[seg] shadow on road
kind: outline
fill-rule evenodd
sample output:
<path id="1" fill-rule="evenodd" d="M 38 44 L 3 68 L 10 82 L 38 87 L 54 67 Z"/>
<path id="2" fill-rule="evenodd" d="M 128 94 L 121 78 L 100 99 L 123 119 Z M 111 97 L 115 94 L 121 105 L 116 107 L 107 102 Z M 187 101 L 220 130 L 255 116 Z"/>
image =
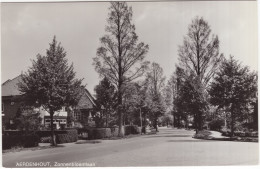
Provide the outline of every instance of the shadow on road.
<path id="1" fill-rule="evenodd" d="M 150 138 L 163 137 L 192 137 L 192 135 L 155 135 L 151 136 L 144 137 L 146 138 Z"/>
<path id="2" fill-rule="evenodd" d="M 166 142 L 217 142 L 214 140 L 197 140 L 193 139 L 195 140 L 169 140 Z"/>

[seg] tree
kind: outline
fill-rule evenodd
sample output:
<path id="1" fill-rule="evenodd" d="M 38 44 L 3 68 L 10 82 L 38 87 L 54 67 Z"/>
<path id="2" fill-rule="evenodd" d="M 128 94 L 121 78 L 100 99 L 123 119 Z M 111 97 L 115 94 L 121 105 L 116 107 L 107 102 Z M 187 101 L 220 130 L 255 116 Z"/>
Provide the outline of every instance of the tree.
<path id="1" fill-rule="evenodd" d="M 143 61 L 145 57 L 149 47 L 143 43 L 138 43 L 138 37 L 135 32 L 135 27 L 132 23 L 132 8 L 128 6 L 126 2 L 111 2 L 110 11 L 108 15 L 106 30 L 108 34 L 104 36 L 100 39 L 101 45 L 97 50 L 97 56 L 93 59 L 96 70 L 100 75 L 106 77 L 116 86 L 117 92 L 117 108 L 119 119 L 119 136 L 123 136 L 122 125 L 122 97 L 124 92 L 124 88 L 126 84 L 143 75 L 148 63 Z"/>
<path id="2" fill-rule="evenodd" d="M 109 118 L 114 109 L 115 101 L 115 87 L 109 82 L 108 78 L 104 77 L 100 82 L 99 85 L 96 86 L 94 90 L 95 90 L 96 94 L 96 100 L 99 106 L 99 111 L 101 112 L 101 116 L 104 120 L 106 125 L 104 126 L 108 127 Z M 101 108 L 103 105 L 103 109 Z"/>
<path id="3" fill-rule="evenodd" d="M 147 91 L 148 89 L 147 97 L 148 101 L 148 105 L 150 112 L 150 116 L 153 120 L 156 131 L 158 131 L 157 125 L 158 121 L 158 117 L 162 116 L 165 111 L 165 105 L 162 94 L 161 94 L 164 88 L 164 84 L 165 78 L 163 75 L 163 70 L 158 63 L 152 63 L 151 67 L 147 74 L 147 84 L 148 86 Z"/>
<path id="4" fill-rule="evenodd" d="M 184 75 L 184 70 L 178 66 L 177 65 L 176 69 L 169 82 L 172 89 L 172 93 L 173 97 L 172 102 L 173 106 L 173 110 L 174 126 L 177 127 L 181 127 L 181 120 L 185 120 L 186 119 L 186 115 L 184 110 L 183 101 L 181 100 L 182 98 L 181 92 L 180 92 L 185 80 Z"/>
<path id="5" fill-rule="evenodd" d="M 32 65 L 26 73 L 22 74 L 22 79 L 19 84 L 19 88 L 21 92 L 23 92 L 29 105 L 36 105 L 36 104 L 41 106 L 50 113 L 51 127 L 52 145 L 56 145 L 56 142 L 54 133 L 53 118 L 54 112 L 60 110 L 64 106 L 68 107 L 76 105 L 79 99 L 79 93 L 81 84 L 81 80 L 76 79 L 72 63 L 69 67 L 66 57 L 66 53 L 61 45 L 57 43 L 55 35 L 52 42 L 50 45 L 49 49 L 47 49 L 46 56 L 43 56 L 39 54 L 37 55 L 37 59 L 32 61 Z"/>
<path id="6" fill-rule="evenodd" d="M 35 131 L 39 130 L 42 126 L 41 125 L 41 117 L 39 117 L 40 113 L 36 111 L 34 107 L 30 106 L 27 106 L 23 104 L 19 107 L 18 111 L 17 111 L 15 119 L 14 119 L 16 127 L 17 128 L 26 132 Z"/>
<path id="7" fill-rule="evenodd" d="M 244 67 L 239 64 L 237 60 L 236 61 L 232 55 L 228 60 L 225 59 L 222 63 L 220 70 L 217 74 L 210 86 L 209 93 L 211 97 L 210 101 L 214 105 L 218 106 L 218 108 L 223 108 L 225 111 L 230 113 L 231 119 L 231 137 L 234 133 L 234 125 L 238 118 L 243 117 L 243 112 L 248 112 L 249 110 L 250 104 L 254 98 L 256 94 L 257 90 L 257 74 L 254 72 L 250 72 L 249 67 Z"/>
<path id="8" fill-rule="evenodd" d="M 183 45 L 179 47 L 178 54 L 181 67 L 185 70 L 186 78 L 187 80 L 190 76 L 194 76 L 189 82 L 197 93 L 203 104 L 207 102 L 207 94 L 206 90 L 208 86 L 209 82 L 214 75 L 219 66 L 220 63 L 224 55 L 219 55 L 219 43 L 218 36 L 212 35 L 212 38 L 210 39 L 211 30 L 209 24 L 202 18 L 196 17 L 192 22 L 188 29 L 188 33 L 184 38 Z M 202 123 L 202 115 L 200 112 L 196 118 Z M 198 127 L 202 127 L 202 124 L 199 124 Z M 196 128 L 199 130 L 202 128 Z"/>
<path id="9" fill-rule="evenodd" d="M 184 38 L 183 45 L 179 47 L 178 53 L 180 62 L 184 69 L 193 74 L 197 76 L 201 80 L 202 85 L 206 87 L 218 68 L 221 61 L 224 55 L 219 55 L 219 43 L 218 36 L 212 35 L 211 41 L 209 40 L 211 31 L 210 27 L 206 21 L 202 18 L 197 17 L 191 22 L 193 23 L 189 26 L 187 35 Z"/>

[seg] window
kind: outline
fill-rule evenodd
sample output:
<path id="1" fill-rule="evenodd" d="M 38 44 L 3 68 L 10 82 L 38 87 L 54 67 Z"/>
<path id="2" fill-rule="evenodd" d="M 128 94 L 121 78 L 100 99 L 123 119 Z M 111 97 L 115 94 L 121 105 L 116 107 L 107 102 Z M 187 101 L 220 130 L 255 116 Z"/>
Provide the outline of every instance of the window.
<path id="1" fill-rule="evenodd" d="M 81 120 L 81 112 L 74 112 L 74 117 L 77 121 Z"/>

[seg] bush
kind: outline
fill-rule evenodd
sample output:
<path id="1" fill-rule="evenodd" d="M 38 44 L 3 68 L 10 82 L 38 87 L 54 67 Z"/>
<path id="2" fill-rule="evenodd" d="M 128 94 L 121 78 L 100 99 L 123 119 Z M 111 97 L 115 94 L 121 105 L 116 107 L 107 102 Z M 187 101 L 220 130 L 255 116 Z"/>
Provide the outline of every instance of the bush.
<path id="1" fill-rule="evenodd" d="M 44 137 L 48 137 L 51 136 L 51 130 L 38 130 L 40 131 L 36 131 L 36 133 L 40 138 Z M 70 130 L 54 130 L 54 133 L 55 135 L 60 134 L 68 134 L 66 133 Z"/>
<path id="2" fill-rule="evenodd" d="M 51 136 L 47 136 L 49 137 L 41 137 L 40 139 L 40 143 L 50 143 L 51 141 Z"/>
<path id="3" fill-rule="evenodd" d="M 3 150 L 8 149 L 10 149 L 14 147 L 26 147 L 24 148 L 30 147 L 34 147 L 38 146 L 39 141 L 39 137 L 37 135 L 33 134 L 29 134 L 27 135 L 3 135 L 2 138 L 2 144 Z"/>
<path id="4" fill-rule="evenodd" d="M 125 126 L 124 125 L 125 135 L 136 134 L 140 134 L 141 130 L 137 125 L 130 125 L 128 126 L 129 125 Z"/>
<path id="5" fill-rule="evenodd" d="M 118 136 L 119 128 L 113 127 L 109 129 L 111 129 L 111 136 L 113 137 L 117 137 Z"/>
<path id="6" fill-rule="evenodd" d="M 88 137 L 88 139 L 101 139 L 105 138 L 116 137 L 118 136 L 119 128 L 117 127 L 113 127 L 109 128 L 81 128 L 77 129 L 79 134 L 79 135 L 83 135 L 83 133 L 87 133 Z M 123 132 L 125 135 L 134 134 L 140 134 L 141 130 L 141 127 L 139 127 L 135 125 L 136 126 L 125 126 L 122 128 Z"/>
<path id="7" fill-rule="evenodd" d="M 192 137 L 199 139 L 209 139 L 212 137 L 210 136 L 211 134 L 212 133 L 206 130 L 201 130 L 203 131 L 198 131 L 198 133 L 197 133 Z"/>
<path id="8" fill-rule="evenodd" d="M 78 131 L 79 135 L 83 135 L 84 134 L 85 136 L 87 132 L 87 137 L 88 135 L 87 139 L 95 139 L 110 138 L 108 137 L 114 136 L 116 131 L 116 129 L 114 130 L 113 128 L 112 131 L 113 129 L 113 136 L 111 131 L 112 130 L 109 128 L 80 128 L 82 129 L 78 129 Z"/>
<path id="9" fill-rule="evenodd" d="M 57 139 L 57 143 L 60 144 L 65 143 L 74 142 L 78 140 L 78 131 L 75 129 L 69 129 L 65 130 L 55 130 L 54 133 L 56 135 Z M 46 130 L 44 131 L 37 131 L 36 133 L 40 138 L 41 143 L 48 143 L 46 142 L 50 143 L 51 139 L 51 132 L 50 130 Z M 63 136 L 66 135 L 68 136 Z"/>
<path id="10" fill-rule="evenodd" d="M 224 120 L 222 119 L 215 119 L 210 122 L 209 123 L 210 130 L 219 131 L 220 131 L 222 127 L 224 124 Z"/>
<path id="11" fill-rule="evenodd" d="M 112 137 L 111 136 L 111 129 L 109 128 L 96 128 L 94 131 L 95 139 L 99 139 Z"/>

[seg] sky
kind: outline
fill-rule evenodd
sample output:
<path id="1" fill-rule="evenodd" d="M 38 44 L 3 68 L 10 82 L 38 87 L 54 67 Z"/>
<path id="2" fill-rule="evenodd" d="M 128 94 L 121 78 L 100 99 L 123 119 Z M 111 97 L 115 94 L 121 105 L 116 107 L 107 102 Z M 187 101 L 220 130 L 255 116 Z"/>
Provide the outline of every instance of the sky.
<path id="1" fill-rule="evenodd" d="M 95 57 L 97 49 L 100 45 L 99 39 L 106 34 L 105 27 L 110 5 L 109 2 L 68 2 L 64 3 L 1 3 L 1 82 L 11 79 L 28 70 L 37 54 L 45 55 L 55 34 L 57 40 L 65 49 L 69 63 L 73 63 L 77 78 L 84 78 L 83 83 L 90 92 L 94 95 L 94 87 L 99 83 L 100 79 L 98 74 L 95 70 L 93 64 L 93 57 Z M 139 42 L 143 42 L 149 45 L 149 51 L 145 59 L 151 62 L 156 62 L 160 64 L 164 71 L 165 76 L 169 79 L 175 69 L 175 65 L 178 64 L 178 46 L 183 44 L 183 37 L 188 33 L 188 26 L 196 16 L 203 17 L 209 24 L 213 34 L 218 35 L 220 42 L 220 52 L 227 56 L 232 55 L 245 66 L 249 66 L 251 70 L 257 71 L 258 67 L 258 52 L 257 1 L 196 1 L 174 2 L 128 2 L 128 5 L 133 7 L 133 22 L 136 28 L 136 32 L 139 37 Z"/>

